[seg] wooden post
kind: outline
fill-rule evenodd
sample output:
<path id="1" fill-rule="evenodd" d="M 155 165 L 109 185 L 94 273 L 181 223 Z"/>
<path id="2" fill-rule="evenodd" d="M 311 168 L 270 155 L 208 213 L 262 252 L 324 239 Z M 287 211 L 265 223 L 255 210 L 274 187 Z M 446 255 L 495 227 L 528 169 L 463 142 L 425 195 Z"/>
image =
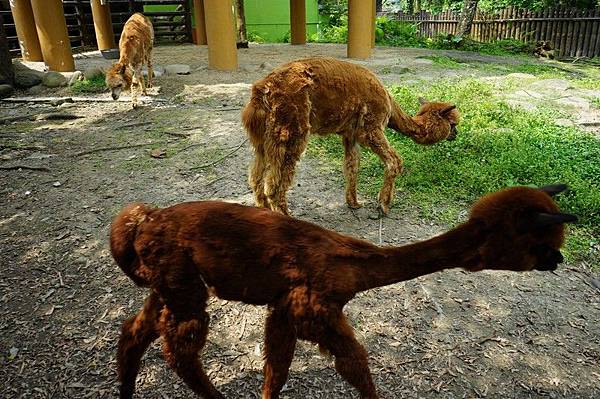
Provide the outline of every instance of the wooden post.
<path id="1" fill-rule="evenodd" d="M 100 50 L 104 50 L 114 48 L 116 47 L 112 25 L 110 9 L 108 1 L 105 5 L 101 5 L 101 0 L 92 0 L 91 3 L 92 13 L 98 48 Z"/>
<path id="2" fill-rule="evenodd" d="M 220 70 L 234 70 L 238 68 L 236 41 L 236 35 L 234 25 L 234 18 L 231 0 L 204 0 L 206 29 L 208 48 L 209 67 Z"/>
<path id="3" fill-rule="evenodd" d="M 376 16 L 377 18 L 376 1 L 374 0 L 370 0 L 372 4 L 372 12 L 371 33 L 371 40 L 372 40 L 371 44 L 371 48 L 375 48 L 376 36 Z"/>
<path id="4" fill-rule="evenodd" d="M 65 19 L 63 5 L 61 0 L 31 0 L 31 3 L 44 61 L 50 70 L 62 72 L 74 71 L 75 67 Z"/>
<path id="5" fill-rule="evenodd" d="M 12 0 L 10 2 L 11 10 L 13 17 L 21 50 L 22 58 L 27 61 L 43 61 L 43 57 L 37 32 L 35 25 L 33 13 L 30 0 Z"/>
<path id="6" fill-rule="evenodd" d="M 195 44 L 200 45 L 207 45 L 207 38 L 205 20 L 205 16 L 203 0 L 193 0 L 193 6 L 195 25 L 195 30 L 196 34 L 195 39 L 196 39 Z"/>
<path id="7" fill-rule="evenodd" d="M 292 45 L 299 45 L 306 44 L 306 7 L 305 0 L 290 0 L 290 14 L 291 36 L 290 40 Z"/>
<path id="8" fill-rule="evenodd" d="M 348 35 L 347 54 L 348 58 L 366 59 L 370 57 L 371 49 L 371 39 L 372 9 L 370 1 L 362 0 L 348 0 Z"/>

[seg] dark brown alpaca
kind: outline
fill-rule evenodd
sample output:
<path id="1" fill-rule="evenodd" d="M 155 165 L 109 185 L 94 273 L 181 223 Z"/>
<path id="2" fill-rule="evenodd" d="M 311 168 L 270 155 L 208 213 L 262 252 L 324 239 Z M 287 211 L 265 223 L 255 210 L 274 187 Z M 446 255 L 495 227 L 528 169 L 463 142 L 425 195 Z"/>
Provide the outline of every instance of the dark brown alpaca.
<path id="1" fill-rule="evenodd" d="M 564 223 L 576 220 L 574 216 L 560 213 L 551 196 L 563 190 L 565 186 L 550 186 L 540 189 L 516 187 L 485 196 L 473 206 L 468 221 L 446 233 L 425 241 L 399 247 L 381 247 L 267 210 L 222 202 L 189 202 L 162 209 L 149 208 L 142 204 L 133 204 L 125 208 L 114 220 L 111 231 L 111 251 L 118 265 L 136 284 L 152 290 L 141 312 L 124 322 L 118 346 L 118 368 L 121 398 L 131 398 L 144 350 L 159 336 L 163 337 L 164 358 L 194 392 L 207 398 L 222 398 L 203 370 L 198 355 L 206 341 L 209 317 L 205 310 L 209 295 L 256 305 L 268 305 L 270 310 L 265 327 L 263 399 L 277 398 L 287 378 L 297 338 L 314 342 L 334 356 L 337 371 L 366 398 L 378 398 L 368 367 L 367 351 L 357 341 L 342 309 L 358 292 L 407 280 L 448 268 L 461 267 L 471 271 L 486 269 L 525 271 L 534 270 L 554 270 L 563 259 L 559 250 L 564 240 Z"/>
<path id="2" fill-rule="evenodd" d="M 457 133 L 455 127 L 459 121 L 459 113 L 451 103 L 423 102 L 420 110 L 414 118 L 404 113 L 391 97 L 377 77 L 367 69 L 358 65 L 330 58 L 309 58 L 292 62 L 279 67 L 253 85 L 251 99 L 244 109 L 242 115 L 243 122 L 255 151 L 255 158 L 250 168 L 249 183 L 254 192 L 256 205 L 288 214 L 286 193 L 292 182 L 297 161 L 306 148 L 309 134 L 325 135 L 335 133 L 342 137 L 345 150 L 344 172 L 346 179 L 346 202 L 350 208 L 359 208 L 356 192 L 357 173 L 359 166 L 359 145 L 371 149 L 385 165 L 384 182 L 379 194 L 380 209 L 387 214 L 394 194 L 394 181 L 402 169 L 402 160 L 391 146 L 384 134 L 386 126 L 408 136 L 419 144 L 433 144 L 445 139 L 453 139 Z"/>

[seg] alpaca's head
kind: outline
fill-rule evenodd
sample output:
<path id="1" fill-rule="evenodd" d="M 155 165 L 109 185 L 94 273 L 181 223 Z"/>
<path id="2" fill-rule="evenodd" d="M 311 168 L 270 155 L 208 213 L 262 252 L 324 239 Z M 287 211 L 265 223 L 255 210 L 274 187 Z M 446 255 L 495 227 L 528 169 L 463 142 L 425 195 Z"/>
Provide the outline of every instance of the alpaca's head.
<path id="1" fill-rule="evenodd" d="M 457 133 L 456 127 L 460 119 L 460 114 L 454 105 L 450 103 L 438 102 L 428 102 L 420 97 L 421 106 L 419 112 L 412 118 L 416 123 L 421 126 L 421 135 L 410 135 L 416 143 L 428 145 L 434 144 L 443 140 L 455 140 Z"/>
<path id="2" fill-rule="evenodd" d="M 537 189 L 528 187 L 514 187 L 484 196 L 471 209 L 470 220 L 481 224 L 484 241 L 479 250 L 478 265 L 469 270 L 496 269 L 521 271 L 534 270 L 555 270 L 563 260 L 560 248 L 564 241 L 564 223 L 577 221 L 577 216 L 561 213 L 552 197 L 566 189 L 566 185 L 558 184 Z"/>
<path id="3" fill-rule="evenodd" d="M 106 75 L 106 84 L 108 88 L 110 88 L 113 100 L 117 100 L 120 96 L 122 91 L 130 88 L 132 80 L 132 76 L 131 73 L 125 64 L 119 63 L 115 63 L 111 68 Z"/>

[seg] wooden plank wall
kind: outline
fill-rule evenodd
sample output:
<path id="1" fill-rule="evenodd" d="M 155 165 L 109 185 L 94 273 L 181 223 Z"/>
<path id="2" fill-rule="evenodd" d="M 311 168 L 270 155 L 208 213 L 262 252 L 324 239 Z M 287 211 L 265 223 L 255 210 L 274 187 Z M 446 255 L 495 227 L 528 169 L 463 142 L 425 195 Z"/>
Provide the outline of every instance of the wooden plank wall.
<path id="1" fill-rule="evenodd" d="M 116 44 L 118 42 L 124 23 L 132 13 L 143 10 L 143 5 L 173 5 L 179 7 L 174 11 L 155 11 L 143 13 L 152 19 L 154 24 L 156 40 L 160 42 L 192 42 L 191 9 L 189 0 L 110 0 L 111 13 Z M 96 47 L 96 41 L 93 20 L 91 12 L 91 6 L 89 0 L 62 0 L 63 4 L 69 37 L 74 51 L 90 50 Z M 16 57 L 21 55 L 11 10 L 0 5 L 0 10 L 9 43 L 9 48 L 12 56 Z"/>
<path id="2" fill-rule="evenodd" d="M 475 40 L 483 42 L 490 42 L 503 39 L 515 39 L 520 41 L 535 42 L 542 40 L 551 42 L 560 57 L 593 57 L 600 56 L 600 9 L 582 10 L 567 8 L 559 8 L 536 11 L 530 11 L 511 7 L 492 14 L 477 10 L 473 24 L 471 37 Z M 459 13 L 447 11 L 436 14 L 432 14 L 425 12 L 414 14 L 401 13 L 388 15 L 392 18 L 417 24 L 421 35 L 425 37 L 432 37 L 442 34 L 457 34 Z"/>

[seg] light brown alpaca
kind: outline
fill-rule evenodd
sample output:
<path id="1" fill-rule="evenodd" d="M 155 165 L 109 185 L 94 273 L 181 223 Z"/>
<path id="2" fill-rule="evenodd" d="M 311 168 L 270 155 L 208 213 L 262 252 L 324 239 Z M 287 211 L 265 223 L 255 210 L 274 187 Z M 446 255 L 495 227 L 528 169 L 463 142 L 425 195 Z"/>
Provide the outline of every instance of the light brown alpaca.
<path id="1" fill-rule="evenodd" d="M 431 144 L 455 137 L 460 115 L 453 104 L 436 102 L 424 102 L 416 116 L 410 117 L 401 110 L 375 75 L 365 68 L 351 63 L 329 58 L 309 58 L 281 65 L 264 78 L 254 83 L 251 98 L 243 111 L 242 120 L 255 151 L 255 158 L 250 168 L 249 183 L 254 192 L 256 205 L 288 214 L 286 193 L 292 182 L 297 162 L 307 146 L 309 134 L 327 135 L 335 132 L 342 137 L 345 150 L 344 172 L 346 179 L 346 202 L 350 208 L 359 208 L 356 187 L 360 153 L 358 145 L 369 148 L 381 159 L 385 166 L 384 181 L 379 194 L 380 210 L 387 214 L 394 194 L 394 180 L 402 169 L 402 161 L 385 137 L 384 130 L 387 126 L 411 138 L 419 144 Z"/>
<path id="2" fill-rule="evenodd" d="M 123 90 L 131 88 L 132 104 L 134 108 L 138 106 L 138 92 L 137 88 L 141 88 L 142 95 L 147 95 L 146 88 L 152 87 L 153 71 L 151 56 L 153 47 L 154 33 L 151 21 L 146 17 L 139 13 L 134 13 L 127 21 L 124 26 L 119 43 L 120 57 L 118 62 L 111 67 L 106 76 L 106 84 L 111 90 L 113 99 L 117 100 Z M 148 67 L 148 82 L 146 86 L 142 74 L 142 68 L 145 63 Z"/>
<path id="3" fill-rule="evenodd" d="M 222 202 L 189 202 L 162 209 L 133 204 L 125 208 L 113 221 L 110 237 L 111 252 L 117 264 L 137 285 L 152 289 L 140 313 L 124 322 L 118 345 L 118 370 L 121 399 L 132 398 L 141 359 L 148 346 L 160 336 L 164 339 L 163 348 L 166 361 L 194 392 L 206 398 L 223 398 L 204 372 L 198 354 L 206 342 L 210 317 L 206 311 L 207 299 L 211 293 L 223 299 L 270 307 L 265 327 L 263 399 L 277 398 L 287 378 L 297 339 L 314 342 L 334 356 L 336 369 L 344 379 L 358 390 L 362 398 L 378 398 L 368 366 L 367 352 L 357 340 L 343 312 L 344 306 L 359 292 L 411 279 L 448 268 L 462 267 L 470 271 L 486 269 L 523 271 L 536 270 L 554 270 L 563 259 L 559 250 L 564 240 L 564 223 L 576 220 L 575 216 L 560 213 L 551 196 L 563 190 L 564 184 L 540 188 L 516 187 L 485 196 L 472 207 L 469 220 L 444 234 L 425 241 L 398 247 L 382 247 L 268 210 Z"/>

